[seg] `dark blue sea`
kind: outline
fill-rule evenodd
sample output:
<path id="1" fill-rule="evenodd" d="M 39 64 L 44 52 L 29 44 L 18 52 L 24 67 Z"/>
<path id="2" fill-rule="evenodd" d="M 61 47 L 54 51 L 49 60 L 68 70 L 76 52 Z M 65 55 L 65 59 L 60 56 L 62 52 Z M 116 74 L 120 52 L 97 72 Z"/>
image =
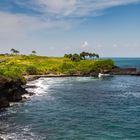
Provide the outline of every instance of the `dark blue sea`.
<path id="1" fill-rule="evenodd" d="M 0 137 L 4 138 L 7 140 L 140 140 L 140 77 L 132 76 L 113 76 L 111 77 L 102 78 L 86 77 L 80 77 L 58 78 L 42 78 L 35 81 L 29 82 L 28 85 L 35 85 L 36 88 L 27 89 L 35 93 L 27 102 L 21 103 L 13 104 L 13 106 L 3 111 L 0 111 Z M 133 64 L 139 66 L 139 62 L 136 58 L 137 64 L 130 60 L 130 64 L 125 60 L 121 61 L 117 59 L 116 62 L 121 66 L 130 66 Z"/>
<path id="2" fill-rule="evenodd" d="M 113 59 L 116 65 L 123 68 L 135 68 L 140 69 L 140 58 L 110 58 Z"/>

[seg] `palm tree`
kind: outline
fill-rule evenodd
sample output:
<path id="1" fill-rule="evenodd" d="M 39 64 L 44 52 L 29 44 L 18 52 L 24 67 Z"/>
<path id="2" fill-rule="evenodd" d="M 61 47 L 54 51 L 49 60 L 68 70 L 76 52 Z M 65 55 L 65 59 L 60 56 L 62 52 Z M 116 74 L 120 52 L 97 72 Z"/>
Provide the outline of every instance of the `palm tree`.
<path id="1" fill-rule="evenodd" d="M 36 51 L 34 49 L 32 52 L 32 55 L 35 55 L 36 53 Z"/>
<path id="2" fill-rule="evenodd" d="M 10 51 L 14 54 L 16 55 L 19 54 L 19 51 L 14 49 L 13 47 Z"/>
<path id="3" fill-rule="evenodd" d="M 96 53 L 96 58 L 99 59 L 99 55 L 97 54 Z"/>
<path id="4" fill-rule="evenodd" d="M 80 54 L 80 58 L 85 60 L 85 58 L 87 55 L 87 53 L 85 52 L 81 52 Z"/>

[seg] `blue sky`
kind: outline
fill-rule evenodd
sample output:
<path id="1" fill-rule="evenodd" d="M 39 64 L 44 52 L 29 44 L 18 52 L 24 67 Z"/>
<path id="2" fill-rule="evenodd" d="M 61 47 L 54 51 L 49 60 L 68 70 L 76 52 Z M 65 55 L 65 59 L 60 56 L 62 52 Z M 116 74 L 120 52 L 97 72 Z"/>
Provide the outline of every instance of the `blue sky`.
<path id="1" fill-rule="evenodd" d="M 32 50 L 36 50 L 39 55 L 58 56 L 63 56 L 64 53 L 78 53 L 82 51 L 87 51 L 94 52 L 98 53 L 101 57 L 140 57 L 140 0 L 0 0 L 0 53 L 8 52 L 12 48 L 18 49 L 22 53 L 26 54 L 30 54 Z"/>

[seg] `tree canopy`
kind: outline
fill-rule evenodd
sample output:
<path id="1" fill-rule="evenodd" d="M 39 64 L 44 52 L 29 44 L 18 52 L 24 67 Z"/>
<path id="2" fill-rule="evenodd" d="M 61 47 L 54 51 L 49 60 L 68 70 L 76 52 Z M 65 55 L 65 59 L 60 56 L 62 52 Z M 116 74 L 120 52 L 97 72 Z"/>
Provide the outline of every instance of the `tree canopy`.
<path id="1" fill-rule="evenodd" d="M 77 61 L 89 59 L 93 59 L 97 58 L 98 60 L 99 56 L 99 55 L 95 53 L 83 52 L 82 52 L 79 54 L 74 53 L 76 54 L 66 54 L 65 53 L 64 58 L 68 58 L 72 60 L 73 61 Z"/>
<path id="2" fill-rule="evenodd" d="M 20 53 L 19 51 L 13 48 L 10 50 L 13 54 L 15 54 L 16 55 Z"/>

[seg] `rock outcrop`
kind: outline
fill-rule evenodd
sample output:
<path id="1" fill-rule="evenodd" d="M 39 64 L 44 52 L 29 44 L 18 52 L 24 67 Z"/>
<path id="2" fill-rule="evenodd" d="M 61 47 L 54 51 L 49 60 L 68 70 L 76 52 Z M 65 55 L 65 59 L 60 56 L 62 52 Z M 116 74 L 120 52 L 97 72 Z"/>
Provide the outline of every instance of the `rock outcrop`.
<path id="1" fill-rule="evenodd" d="M 121 68 L 117 67 L 113 69 L 112 69 L 110 73 L 116 75 L 140 75 L 140 71 L 139 71 L 135 68 Z"/>
<path id="2" fill-rule="evenodd" d="M 9 106 L 9 102 L 16 102 L 22 100 L 22 95 L 27 93 L 27 92 L 22 86 L 24 83 L 20 80 L 12 80 L 2 76 L 0 76 L 0 108 L 7 107 Z"/>

